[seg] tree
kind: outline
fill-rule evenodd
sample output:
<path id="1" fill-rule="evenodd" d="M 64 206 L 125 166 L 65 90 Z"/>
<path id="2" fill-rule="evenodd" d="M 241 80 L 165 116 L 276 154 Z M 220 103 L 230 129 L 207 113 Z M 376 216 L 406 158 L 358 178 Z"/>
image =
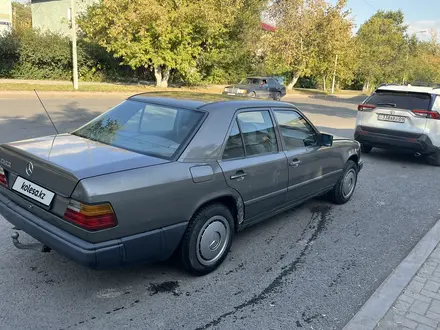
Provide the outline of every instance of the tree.
<path id="1" fill-rule="evenodd" d="M 343 56 L 351 47 L 351 37 L 352 21 L 348 18 L 349 12 L 345 10 L 346 0 L 338 0 L 334 6 L 324 0 L 279 0 L 274 2 L 270 8 L 271 16 L 275 19 L 277 28 L 274 34 L 268 41 L 268 46 L 266 50 L 269 67 L 273 68 L 274 73 L 281 74 L 286 73 L 289 77 L 288 88 L 292 88 L 300 77 L 315 75 L 320 76 L 325 82 L 334 68 L 335 58 L 337 54 L 348 63 L 349 56 Z M 348 71 L 344 71 L 343 75 L 348 75 Z"/>
<path id="2" fill-rule="evenodd" d="M 415 42 L 412 48 L 414 49 L 408 63 L 409 73 L 409 81 L 417 83 L 418 82 L 436 84 L 440 83 L 440 44 L 438 41 L 437 33 L 433 31 L 431 33 L 431 40 L 426 42 L 415 41 Z"/>
<path id="3" fill-rule="evenodd" d="M 90 7 L 85 15 L 79 19 L 79 25 L 88 39 L 98 43 L 116 56 L 122 58 L 125 64 L 130 65 L 133 69 L 141 67 L 154 69 L 157 87 L 167 87 L 171 70 L 177 71 L 189 81 L 200 79 L 197 67 L 197 61 L 206 51 L 212 54 L 214 49 L 222 45 L 222 40 L 236 22 L 239 15 L 246 8 L 247 0 L 225 0 L 220 2 L 215 0 L 103 0 L 97 4 Z"/>
<path id="4" fill-rule="evenodd" d="M 294 86 L 300 77 L 310 74 L 315 61 L 316 53 L 317 36 L 314 30 L 314 25 L 317 14 L 321 11 L 325 2 L 322 0 L 278 0 L 273 3 L 269 9 L 270 14 L 276 22 L 276 30 L 268 41 L 266 49 L 267 57 L 267 65 L 271 68 L 273 73 L 282 74 L 289 75 L 288 86 L 289 90 Z"/>
<path id="5" fill-rule="evenodd" d="M 12 23 L 13 29 L 17 30 L 28 29 L 32 28 L 32 17 L 31 8 L 29 3 L 26 3 L 12 2 L 12 8 L 13 16 Z"/>
<path id="6" fill-rule="evenodd" d="M 364 83 L 363 91 L 369 90 L 372 83 L 400 81 L 404 70 L 406 54 L 408 54 L 408 41 L 405 36 L 407 27 L 404 23 L 404 14 L 400 11 L 379 11 L 361 26 L 357 34 L 357 46 L 360 50 L 359 59 L 358 73 Z"/>
<path id="7" fill-rule="evenodd" d="M 347 0 L 338 0 L 335 5 L 326 4 L 321 14 L 317 17 L 315 31 L 319 39 L 317 46 L 317 52 L 312 71 L 313 75 L 322 79 L 324 91 L 326 89 L 327 83 L 335 72 L 338 79 L 344 82 L 349 82 L 353 77 L 353 73 L 357 63 L 356 48 L 353 41 L 352 35 L 353 21 L 349 18 L 350 12 L 345 9 Z"/>

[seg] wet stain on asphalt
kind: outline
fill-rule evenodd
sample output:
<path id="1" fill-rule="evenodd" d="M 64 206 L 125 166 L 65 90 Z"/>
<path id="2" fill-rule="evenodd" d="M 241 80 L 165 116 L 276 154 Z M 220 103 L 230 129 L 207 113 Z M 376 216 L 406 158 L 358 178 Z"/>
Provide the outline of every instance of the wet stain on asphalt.
<path id="1" fill-rule="evenodd" d="M 237 267 L 225 273 L 225 275 L 228 275 L 236 272 L 239 271 L 239 270 L 244 268 L 244 263 L 240 263 Z"/>
<path id="2" fill-rule="evenodd" d="M 261 292 L 242 304 L 235 306 L 233 310 L 223 314 L 203 326 L 196 329 L 197 330 L 204 330 L 218 325 L 225 318 L 234 314 L 247 307 L 255 305 L 268 298 L 269 295 L 278 291 L 279 287 L 283 284 L 286 277 L 297 270 L 298 266 L 303 262 L 305 257 L 309 252 L 314 242 L 326 227 L 332 207 L 330 205 L 321 204 L 309 207 L 312 214 L 310 221 L 302 233 L 300 238 L 297 243 L 305 239 L 305 235 L 309 227 L 312 226 L 313 232 L 301 250 L 297 258 L 290 264 L 284 267 L 277 277 Z M 320 315 L 318 313 L 317 315 L 306 319 L 311 322 Z M 294 248 L 295 244 L 290 247 L 290 248 Z M 314 222 L 318 222 L 316 224 L 312 225 Z"/>
<path id="3" fill-rule="evenodd" d="M 168 281 L 166 282 L 159 283 L 157 284 L 151 283 L 148 289 L 150 291 L 150 295 L 152 296 L 161 293 L 171 293 L 176 296 L 180 296 L 182 294 L 177 291 L 179 284 L 177 281 Z"/>
<path id="4" fill-rule="evenodd" d="M 299 322 L 301 321 L 296 321 L 296 324 L 297 328 L 302 328 L 303 327 L 301 323 Z"/>
<path id="5" fill-rule="evenodd" d="M 308 324 L 312 323 L 312 321 L 318 318 L 319 316 L 320 318 L 320 314 L 315 314 L 311 316 L 307 317 L 305 312 L 303 312 L 302 315 L 303 321 L 307 323 Z"/>

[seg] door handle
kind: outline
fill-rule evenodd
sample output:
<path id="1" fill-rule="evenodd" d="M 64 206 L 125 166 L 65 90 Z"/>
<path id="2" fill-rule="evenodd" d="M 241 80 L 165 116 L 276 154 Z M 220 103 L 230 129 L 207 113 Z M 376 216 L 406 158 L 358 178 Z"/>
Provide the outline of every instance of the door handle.
<path id="1" fill-rule="evenodd" d="M 298 167 L 301 162 L 299 159 L 294 159 L 290 161 L 289 165 L 294 167 Z"/>
<path id="2" fill-rule="evenodd" d="M 234 175 L 230 176 L 230 179 L 233 180 L 240 180 L 240 181 L 244 179 L 244 178 L 247 174 L 243 171 L 237 171 Z"/>

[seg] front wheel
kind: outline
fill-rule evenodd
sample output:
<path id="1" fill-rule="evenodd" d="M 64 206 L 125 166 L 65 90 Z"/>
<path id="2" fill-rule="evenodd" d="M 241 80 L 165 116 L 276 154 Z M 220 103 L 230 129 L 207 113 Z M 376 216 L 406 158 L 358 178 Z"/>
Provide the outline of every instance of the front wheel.
<path id="1" fill-rule="evenodd" d="M 214 203 L 206 206 L 201 209 L 194 215 L 189 224 L 183 238 L 180 250 L 181 260 L 185 269 L 191 273 L 197 275 L 204 275 L 213 271 L 221 264 L 228 254 L 234 234 L 234 219 L 229 209 L 222 204 Z"/>
<path id="2" fill-rule="evenodd" d="M 358 169 L 357 164 L 353 161 L 349 160 L 345 165 L 342 177 L 340 178 L 335 186 L 329 193 L 330 200 L 336 204 L 344 204 L 348 202 L 351 198 L 354 192 L 357 183 Z"/>
<path id="3" fill-rule="evenodd" d="M 276 101 L 280 101 L 281 99 L 281 93 L 279 92 L 277 92 L 274 97 L 273 99 Z"/>

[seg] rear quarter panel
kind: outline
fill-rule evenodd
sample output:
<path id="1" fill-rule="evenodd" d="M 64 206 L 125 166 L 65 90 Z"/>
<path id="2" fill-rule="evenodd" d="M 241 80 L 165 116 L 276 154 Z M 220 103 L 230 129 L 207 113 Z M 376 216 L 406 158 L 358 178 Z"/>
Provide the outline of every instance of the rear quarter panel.
<path id="1" fill-rule="evenodd" d="M 89 203 L 110 202 L 116 214 L 118 221 L 118 226 L 111 229 L 93 234 L 92 240 L 97 242 L 143 232 L 183 222 L 189 221 L 199 207 L 206 202 L 221 196 L 233 196 L 238 199 L 237 193 L 227 186 L 222 171 L 216 162 L 205 164 L 212 169 L 207 171 L 205 167 L 200 178 L 194 179 L 191 174 L 190 169 L 201 164 L 191 163 L 172 162 L 167 164 L 122 172 L 82 180 L 73 193 L 72 198 Z"/>

